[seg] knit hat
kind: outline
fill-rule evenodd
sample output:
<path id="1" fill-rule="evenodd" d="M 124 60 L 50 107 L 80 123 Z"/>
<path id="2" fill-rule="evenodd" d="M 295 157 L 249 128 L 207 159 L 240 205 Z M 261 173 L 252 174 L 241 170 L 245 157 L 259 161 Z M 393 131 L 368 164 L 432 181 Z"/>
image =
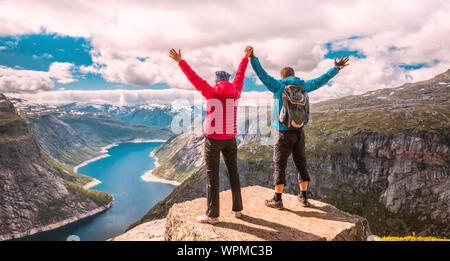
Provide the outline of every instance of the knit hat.
<path id="1" fill-rule="evenodd" d="M 216 74 L 216 78 L 215 82 L 217 83 L 221 81 L 229 81 L 231 75 L 228 73 L 224 71 L 218 71 L 214 74 Z"/>

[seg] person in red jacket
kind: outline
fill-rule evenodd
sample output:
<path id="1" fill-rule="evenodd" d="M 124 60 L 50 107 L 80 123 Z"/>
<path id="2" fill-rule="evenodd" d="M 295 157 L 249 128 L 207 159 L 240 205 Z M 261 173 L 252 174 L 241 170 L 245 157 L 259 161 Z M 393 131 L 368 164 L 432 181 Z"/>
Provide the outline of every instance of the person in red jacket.
<path id="1" fill-rule="evenodd" d="M 196 74 L 186 61 L 182 59 L 181 50 L 176 51 L 172 48 L 169 52 L 169 56 L 178 63 L 179 66 L 193 86 L 204 96 L 207 101 L 207 114 L 204 129 L 205 140 L 204 149 L 204 153 L 206 166 L 207 188 L 207 209 L 205 214 L 198 217 L 199 222 L 204 223 L 217 224 L 219 220 L 219 175 L 220 153 L 222 152 L 231 186 L 232 194 L 232 211 L 235 217 L 239 218 L 243 209 L 238 169 L 237 168 L 237 145 L 235 137 L 237 132 L 236 121 L 237 106 L 243 86 L 245 74 L 252 48 L 248 46 L 245 50 L 245 55 L 240 64 L 233 82 L 229 82 L 230 74 L 224 71 L 220 71 L 216 72 L 216 78 L 214 86 L 209 85 L 206 81 Z"/>

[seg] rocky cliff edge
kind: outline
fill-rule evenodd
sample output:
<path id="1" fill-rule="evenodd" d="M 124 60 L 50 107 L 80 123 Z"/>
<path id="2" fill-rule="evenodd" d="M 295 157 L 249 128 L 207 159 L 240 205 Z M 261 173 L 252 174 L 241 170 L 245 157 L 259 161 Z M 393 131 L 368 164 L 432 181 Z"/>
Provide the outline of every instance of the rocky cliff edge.
<path id="1" fill-rule="evenodd" d="M 250 186 L 242 189 L 243 202 L 244 206 L 243 215 L 240 219 L 234 218 L 231 212 L 231 191 L 229 190 L 220 193 L 220 223 L 216 225 L 200 224 L 196 222 L 196 217 L 204 213 L 206 205 L 206 198 L 200 198 L 176 204 L 170 209 L 167 218 L 144 223 L 111 240 L 118 241 L 127 240 L 131 241 L 154 240 L 183 241 L 279 241 L 351 241 L 365 240 L 370 234 L 369 224 L 365 218 L 349 214 L 338 209 L 331 205 L 319 201 L 311 200 L 313 208 L 304 208 L 298 202 L 296 196 L 288 194 L 283 195 L 284 210 L 279 210 L 268 208 L 264 205 L 264 200 L 273 196 L 272 190 L 258 186 Z"/>

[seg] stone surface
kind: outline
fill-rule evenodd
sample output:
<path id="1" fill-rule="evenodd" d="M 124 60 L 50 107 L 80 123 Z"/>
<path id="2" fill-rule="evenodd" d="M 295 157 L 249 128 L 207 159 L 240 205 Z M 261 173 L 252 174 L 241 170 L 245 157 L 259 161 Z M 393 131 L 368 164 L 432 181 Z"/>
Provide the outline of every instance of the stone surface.
<path id="1" fill-rule="evenodd" d="M 166 219 L 160 219 L 144 223 L 130 230 L 125 233 L 111 239 L 109 241 L 160 241 L 164 240 L 164 236 L 166 228 Z"/>
<path id="2" fill-rule="evenodd" d="M 206 198 L 201 198 L 176 204 L 168 212 L 165 240 L 196 240 L 255 241 L 265 240 L 298 241 L 337 240 L 365 240 L 371 233 L 366 219 L 343 212 L 328 204 L 312 200 L 313 208 L 302 208 L 295 195 L 283 195 L 284 210 L 277 210 L 264 206 L 264 200 L 273 197 L 273 190 L 257 186 L 242 188 L 243 202 L 244 206 L 243 217 L 239 219 L 233 217 L 231 210 L 231 194 L 229 190 L 220 193 L 220 199 L 221 223 L 216 225 L 202 224 L 196 222 L 196 217 L 204 213 L 206 206 Z"/>

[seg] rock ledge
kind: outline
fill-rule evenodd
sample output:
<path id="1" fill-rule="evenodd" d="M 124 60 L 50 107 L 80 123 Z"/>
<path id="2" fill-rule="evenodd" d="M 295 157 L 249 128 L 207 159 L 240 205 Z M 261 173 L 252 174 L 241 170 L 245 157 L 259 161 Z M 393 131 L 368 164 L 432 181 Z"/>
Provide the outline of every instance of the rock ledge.
<path id="1" fill-rule="evenodd" d="M 371 234 L 367 219 L 344 212 L 331 205 L 311 199 L 312 208 L 301 207 L 295 195 L 283 194 L 284 211 L 268 208 L 264 205 L 264 200 L 273 196 L 272 190 L 258 186 L 250 186 L 242 189 L 243 202 L 244 206 L 243 217 L 240 219 L 234 218 L 231 212 L 231 190 L 220 192 L 220 218 L 221 222 L 216 225 L 200 224 L 196 221 L 196 217 L 204 213 L 206 204 L 206 198 L 201 198 L 176 204 L 170 209 L 166 219 L 144 223 L 136 227 L 115 239 L 122 240 L 149 240 L 146 235 L 155 235 L 153 240 L 183 241 L 314 241 L 363 241 Z M 165 222 L 165 231 L 163 237 L 161 229 L 163 222 Z M 146 238 L 135 236 L 142 234 Z"/>

